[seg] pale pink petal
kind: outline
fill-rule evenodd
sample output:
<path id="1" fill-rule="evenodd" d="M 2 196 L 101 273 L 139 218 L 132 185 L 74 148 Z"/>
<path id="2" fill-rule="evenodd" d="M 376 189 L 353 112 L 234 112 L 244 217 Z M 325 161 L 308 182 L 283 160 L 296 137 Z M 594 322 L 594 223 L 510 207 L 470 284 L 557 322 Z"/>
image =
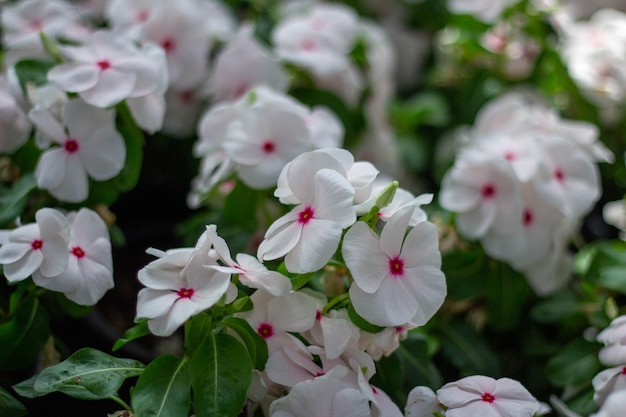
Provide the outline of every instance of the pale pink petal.
<path id="1" fill-rule="evenodd" d="M 89 89 L 81 91 L 79 95 L 85 102 L 93 106 L 101 108 L 105 108 L 113 106 L 128 97 L 133 90 L 136 80 L 136 75 L 131 73 L 124 73 L 111 68 L 101 72 L 97 84 Z"/>
<path id="2" fill-rule="evenodd" d="M 405 277 L 399 278 L 404 280 L 406 286 L 410 291 L 417 303 L 415 314 L 410 320 L 413 325 L 418 326 L 424 325 L 437 311 L 442 305 L 447 293 L 446 281 L 443 272 L 437 267 L 428 266 L 418 267 L 414 269 L 405 266 Z"/>
<path id="3" fill-rule="evenodd" d="M 65 269 L 67 264 L 68 258 L 69 223 L 66 217 L 58 211 L 53 209 L 43 208 L 36 213 L 36 217 L 41 233 L 41 237 L 44 243 L 41 249 L 44 258 L 40 267 L 39 272 L 45 277 L 51 277 L 62 273 Z"/>
<path id="4" fill-rule="evenodd" d="M 61 200 L 69 202 L 79 202 L 84 200 L 87 198 L 89 189 L 88 182 L 88 177 L 84 167 L 80 158 L 74 155 L 70 155 L 65 162 L 66 164 L 64 168 L 65 174 L 63 178 L 63 182 L 56 187 L 47 190 L 55 197 Z"/>
<path id="5" fill-rule="evenodd" d="M 348 388 L 338 391 L 333 401 L 333 417 L 368 417 L 372 415 L 372 412 L 365 396 L 361 391 L 351 388 Z"/>
<path id="6" fill-rule="evenodd" d="M 75 138 L 81 143 L 92 135 L 94 131 L 98 130 L 104 126 L 108 126 L 111 130 L 115 129 L 115 112 L 112 110 L 106 110 L 88 105 L 81 99 L 72 99 L 64 104 L 62 109 L 63 119 L 68 128 L 71 137 Z"/>
<path id="7" fill-rule="evenodd" d="M 315 189 L 315 218 L 320 218 L 333 220 L 343 228 L 350 226 L 356 221 L 356 214 L 352 204 L 354 197 L 354 189 L 350 183 L 342 175 L 335 171 L 330 169 L 323 169 L 315 173 L 314 181 Z"/>
<path id="8" fill-rule="evenodd" d="M 380 248 L 386 255 L 392 258 L 400 255 L 405 233 L 406 233 L 410 219 L 413 211 L 409 208 L 406 208 L 397 212 L 392 217 L 385 225 L 380 236 Z"/>
<path id="9" fill-rule="evenodd" d="M 161 290 L 155 290 L 151 288 L 143 288 L 138 292 L 137 309 L 137 318 L 154 318 L 164 315 L 179 298 L 175 291 Z"/>
<path id="10" fill-rule="evenodd" d="M 80 273 L 76 289 L 70 292 L 64 292 L 67 298 L 81 305 L 95 305 L 104 295 L 108 290 L 114 287 L 113 275 L 111 270 L 102 264 L 93 261 L 87 257 L 76 261 L 78 265 L 78 269 Z"/>
<path id="11" fill-rule="evenodd" d="M 439 240 L 437 228 L 433 223 L 427 222 L 421 222 L 412 229 L 406 237 L 403 246 L 401 254 L 405 267 L 409 268 L 428 265 L 437 268 L 441 268 L 441 256 L 439 252 Z"/>
<path id="12" fill-rule="evenodd" d="M 3 244 L 0 248 L 0 264 L 9 264 L 15 262 L 20 259 L 28 253 L 32 248 L 30 243 L 19 243 L 10 241 Z"/>
<path id="13" fill-rule="evenodd" d="M 64 90 L 70 92 L 80 92 L 88 90 L 94 87 L 98 82 L 101 72 L 96 64 L 77 63 L 70 63 L 62 64 L 51 69 L 48 73 L 48 79 L 52 82 L 58 85 Z"/>
<path id="14" fill-rule="evenodd" d="M 295 292 L 284 296 L 272 298 L 269 302 L 267 308 L 267 316 L 269 321 L 277 328 L 284 331 L 295 332 L 302 332 L 310 329 L 314 325 L 316 314 L 316 307 L 314 301 L 308 296 L 302 293 Z"/>
<path id="15" fill-rule="evenodd" d="M 35 250 L 29 252 L 24 256 L 18 260 L 12 263 L 4 265 L 3 271 L 5 276 L 9 282 L 14 282 L 23 280 L 33 274 L 40 266 L 43 260 L 43 254 L 39 251 L 33 251 Z"/>
<path id="16" fill-rule="evenodd" d="M 344 237 L 342 249 L 342 253 L 345 261 L 355 281 L 363 291 L 370 293 L 377 291 L 380 285 L 390 272 L 389 267 L 389 257 L 381 251 L 379 241 L 376 235 L 365 222 L 358 222 L 348 230 Z"/>
<path id="17" fill-rule="evenodd" d="M 270 227 L 266 233 L 266 238 L 259 246 L 257 256 L 260 260 L 270 260 L 277 259 L 285 255 L 295 247 L 301 238 L 302 230 L 301 224 L 297 223 L 299 206 L 289 213 L 275 221 Z M 292 222 L 287 225 L 286 222 Z"/>
<path id="18" fill-rule="evenodd" d="M 61 144 L 67 139 L 67 135 L 63 127 L 55 117 L 47 110 L 34 108 L 29 112 L 28 117 L 39 131 L 46 136 Z"/>
<path id="19" fill-rule="evenodd" d="M 100 181 L 109 179 L 115 176 L 120 172 L 124 165 L 126 157 L 126 151 L 125 144 L 120 134 L 116 131 L 107 126 L 103 126 L 98 130 L 92 133 L 91 136 L 80 144 L 81 148 L 79 152 L 86 170 L 92 178 Z"/>
<path id="20" fill-rule="evenodd" d="M 461 233 L 469 238 L 480 238 L 487 232 L 494 222 L 494 219 L 496 215 L 496 206 L 491 202 L 483 202 L 483 203 L 469 211 L 467 211 L 457 216 L 456 223 L 458 228 Z"/>
<path id="21" fill-rule="evenodd" d="M 138 126 L 150 134 L 154 133 L 162 128 L 166 110 L 166 102 L 164 94 L 152 93 L 138 97 L 131 97 L 126 100 L 126 102 Z"/>
<path id="22" fill-rule="evenodd" d="M 65 180 L 68 153 L 61 148 L 55 148 L 44 152 L 40 157 L 35 172 L 38 187 L 42 189 L 51 189 L 59 187 L 61 183 Z"/>
<path id="23" fill-rule="evenodd" d="M 342 230 L 340 226 L 334 221 L 314 218 L 302 227 L 296 223 L 293 228 L 297 228 L 301 230 L 300 238 L 296 245 L 290 250 L 285 257 L 285 265 L 290 272 L 301 273 L 306 273 L 315 271 L 322 268 L 331 258 L 337 249 L 341 238 Z"/>
<path id="24" fill-rule="evenodd" d="M 372 294 L 364 292 L 356 283 L 352 284 L 349 291 L 351 301 L 357 313 L 371 323 L 381 326 L 398 326 L 409 322 L 415 315 L 418 308 L 417 301 L 412 292 L 408 290 L 403 278 L 390 278 L 384 280 L 377 291 Z"/>
<path id="25" fill-rule="evenodd" d="M 193 315 L 199 312 L 198 307 L 193 303 L 186 299 L 179 299 L 174 303 L 169 311 L 165 314 L 148 321 L 148 326 L 152 333 L 158 336 L 168 337 L 172 334 L 188 319 Z"/>
<path id="26" fill-rule="evenodd" d="M 116 62 L 115 67 L 127 74 L 133 74 L 135 79 L 133 87 L 129 96 L 132 97 L 140 97 L 156 91 L 160 86 L 162 77 L 161 76 L 162 68 L 152 60 L 143 57 L 141 58 L 131 58 Z"/>

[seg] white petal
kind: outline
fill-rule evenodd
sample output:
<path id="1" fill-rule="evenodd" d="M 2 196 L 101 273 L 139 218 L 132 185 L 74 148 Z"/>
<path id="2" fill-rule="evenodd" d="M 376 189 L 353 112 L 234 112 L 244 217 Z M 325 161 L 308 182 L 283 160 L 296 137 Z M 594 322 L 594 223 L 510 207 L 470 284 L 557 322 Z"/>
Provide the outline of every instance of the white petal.
<path id="1" fill-rule="evenodd" d="M 91 88 L 80 92 L 79 94 L 82 99 L 89 104 L 96 107 L 103 108 L 111 107 L 128 97 L 133 90 L 137 77 L 133 74 L 123 73 L 112 68 L 101 72 L 97 84 Z"/>
<path id="2" fill-rule="evenodd" d="M 91 177 L 100 181 L 109 179 L 115 176 L 120 172 L 124 165 L 126 157 L 126 151 L 125 144 L 120 134 L 109 127 L 103 126 L 100 130 L 93 132 L 89 138 L 80 144 L 81 148 L 79 152 L 85 168 Z"/>
<path id="3" fill-rule="evenodd" d="M 348 230 L 344 237 L 342 249 L 342 253 L 345 261 L 355 281 L 363 291 L 370 293 L 375 292 L 389 273 L 389 259 L 387 255 L 381 251 L 378 238 L 365 222 L 358 222 Z"/>
<path id="4" fill-rule="evenodd" d="M 179 298 L 176 292 L 167 290 L 155 290 L 148 288 L 144 288 L 138 292 L 137 309 L 137 318 L 153 318 L 158 317 L 166 313 L 171 308 L 175 301 Z"/>
<path id="5" fill-rule="evenodd" d="M 50 81 L 58 85 L 67 92 L 81 92 L 94 87 L 98 81 L 100 71 L 97 65 L 80 63 L 68 63 L 54 67 L 49 71 L 47 76 Z"/>
<path id="6" fill-rule="evenodd" d="M 333 221 L 314 218 L 301 228 L 301 235 L 299 241 L 285 257 L 285 263 L 287 268 L 290 272 L 301 273 L 306 273 L 315 271 L 322 268 L 332 257 L 338 247 L 341 238 L 342 230 L 339 224 Z"/>

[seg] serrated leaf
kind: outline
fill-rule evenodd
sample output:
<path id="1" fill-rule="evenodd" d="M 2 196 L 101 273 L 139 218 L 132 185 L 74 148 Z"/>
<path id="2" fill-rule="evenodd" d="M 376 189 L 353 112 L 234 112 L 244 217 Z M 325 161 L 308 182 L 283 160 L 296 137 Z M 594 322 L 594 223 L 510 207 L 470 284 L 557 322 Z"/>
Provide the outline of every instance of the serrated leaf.
<path id="1" fill-rule="evenodd" d="M 599 344 L 581 339 L 578 339 L 568 344 L 556 355 L 549 360 L 546 366 L 546 373 L 549 380 L 553 385 L 558 387 L 577 386 L 584 384 L 590 383 L 592 379 L 602 368 L 598 358 Z"/>
<path id="2" fill-rule="evenodd" d="M 56 365 L 44 369 L 35 380 L 34 387 L 35 391 L 42 393 L 49 393 L 57 391 L 62 392 L 75 398 L 85 400 L 104 399 L 116 394 L 126 378 L 138 376 L 144 371 L 144 365 L 138 361 L 130 359 L 117 358 L 92 348 L 84 348 L 77 351 L 64 361 Z"/>
<path id="3" fill-rule="evenodd" d="M 165 355 L 157 358 L 148 365 L 139 378 L 132 395 L 132 405 L 137 417 L 157 417 L 184 416 L 188 415 L 191 405 L 191 382 L 189 376 L 189 362 L 187 357 L 180 358 L 170 355 Z"/>
<path id="4" fill-rule="evenodd" d="M 0 369 L 9 370 L 16 370 L 25 368 L 33 363 L 39 353 L 47 341 L 49 333 L 49 318 L 47 310 L 43 307 L 37 298 L 33 297 L 28 297 L 20 302 L 15 309 L 15 314 L 9 321 L 0 325 Z"/>
<path id="5" fill-rule="evenodd" d="M 28 414 L 27 410 L 22 403 L 15 398 L 8 392 L 1 387 L 0 388 L 0 410 L 2 417 L 20 417 L 24 416 Z"/>
<path id="6" fill-rule="evenodd" d="M 143 319 L 134 326 L 130 328 L 125 332 L 121 338 L 117 340 L 112 348 L 112 351 L 117 351 L 125 345 L 130 342 L 151 333 L 148 326 L 148 319 Z"/>
<path id="7" fill-rule="evenodd" d="M 263 371 L 268 358 L 268 351 L 267 344 L 263 338 L 252 328 L 246 320 L 239 318 L 231 317 L 222 320 L 222 324 L 233 330 L 240 336 L 246 347 L 255 368 L 261 371 Z"/>
<path id="8" fill-rule="evenodd" d="M 190 372 L 193 395 L 194 410 L 197 417 L 237 417 L 245 404 L 247 391 L 251 383 L 252 371 L 252 365 L 245 347 L 234 337 L 223 333 L 218 334 L 211 334 L 198 349 L 195 353 L 190 364 Z"/>

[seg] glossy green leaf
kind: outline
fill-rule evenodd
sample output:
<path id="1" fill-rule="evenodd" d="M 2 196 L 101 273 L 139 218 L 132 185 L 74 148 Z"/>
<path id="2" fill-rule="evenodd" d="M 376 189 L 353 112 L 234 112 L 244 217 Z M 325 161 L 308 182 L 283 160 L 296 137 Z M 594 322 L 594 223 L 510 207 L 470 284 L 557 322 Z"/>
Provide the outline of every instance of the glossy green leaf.
<path id="1" fill-rule="evenodd" d="M 513 270 L 507 265 L 500 262 L 496 262 L 491 265 L 489 276 L 484 279 L 488 279 L 489 285 L 487 296 L 487 312 L 490 326 L 498 330 L 507 330 L 515 328 L 518 326 L 526 311 L 526 303 L 530 294 L 529 287 L 524 277 L 519 273 Z"/>
<path id="2" fill-rule="evenodd" d="M 198 417 L 237 417 L 245 404 L 247 391 L 251 383 L 252 371 L 252 365 L 245 347 L 234 337 L 227 334 L 210 334 L 194 354 L 190 364 L 190 372 L 193 394 L 194 413 Z"/>
<path id="3" fill-rule="evenodd" d="M 378 333 L 385 329 L 385 327 L 378 326 L 368 322 L 368 321 L 359 315 L 351 304 L 348 307 L 348 315 L 353 324 L 354 324 L 361 329 L 367 332 L 372 333 Z"/>
<path id="4" fill-rule="evenodd" d="M 3 417 L 20 417 L 24 416 L 28 414 L 28 412 L 24 405 L 15 398 L 8 392 L 1 387 L 0 388 L 0 414 Z"/>
<path id="5" fill-rule="evenodd" d="M 199 348 L 206 338 L 210 336 L 213 326 L 212 316 L 209 314 L 201 313 L 194 316 L 185 324 L 185 347 L 187 354 L 192 355 Z"/>
<path id="6" fill-rule="evenodd" d="M 549 380 L 553 385 L 558 387 L 577 386 L 583 384 L 590 383 L 592 379 L 602 368 L 598 358 L 598 352 L 600 347 L 599 343 L 589 342 L 583 339 L 578 339 L 566 345 L 557 355 L 556 355 L 549 360 L 546 367 L 546 374 Z"/>
<path id="7" fill-rule="evenodd" d="M 257 190 L 250 188 L 241 181 L 237 181 L 236 186 L 231 190 L 226 199 L 223 212 L 224 218 L 229 224 L 236 225 L 245 229 L 254 230 L 258 225 L 257 209 L 261 200 L 260 198 L 262 194 Z"/>
<path id="8" fill-rule="evenodd" d="M 73 354 L 63 362 L 45 369 L 39 374 L 34 384 L 34 390 L 40 393 L 62 392 L 75 398 L 87 400 L 104 399 L 116 394 L 125 379 L 141 375 L 144 369 L 144 365 L 138 361 L 130 359 L 117 358 L 92 348 L 83 348 Z"/>
<path id="9" fill-rule="evenodd" d="M 137 417 L 155 417 L 188 416 L 191 405 L 191 382 L 189 376 L 189 363 L 188 358 L 180 358 L 170 355 L 165 355 L 157 358 L 148 365 L 139 378 L 132 394 L 132 405 Z"/>
<path id="10" fill-rule="evenodd" d="M 34 384 L 38 376 L 38 373 L 25 380 L 19 383 L 12 386 L 16 393 L 25 398 L 34 398 L 46 395 L 46 393 L 40 393 L 34 389 Z"/>
<path id="11" fill-rule="evenodd" d="M 114 178 L 115 183 L 120 191 L 127 191 L 133 189 L 139 180 L 143 159 L 144 134 L 138 127 L 133 118 L 126 104 L 123 102 L 116 106 L 118 117 L 117 130 L 122 136 L 124 140 L 126 148 L 126 161 L 122 170 L 118 176 Z"/>
<path id="12" fill-rule="evenodd" d="M 221 323 L 233 330 L 237 333 L 246 347 L 255 369 L 262 371 L 265 367 L 268 357 L 268 351 L 267 344 L 263 338 L 254 330 L 246 320 L 240 318 L 230 317 L 223 320 Z"/>
<path id="13" fill-rule="evenodd" d="M 15 309 L 15 313 L 8 322 L 3 323 L 0 327 L 0 369 L 9 370 L 16 370 L 25 368 L 33 363 L 47 341 L 49 334 L 49 316 L 47 311 L 41 304 L 37 298 L 29 297 L 19 302 Z"/>
<path id="14" fill-rule="evenodd" d="M 117 340 L 112 348 L 112 351 L 116 351 L 118 350 L 128 343 L 151 333 L 148 324 L 148 319 L 143 319 L 134 326 L 130 328 L 125 332 L 121 338 Z"/>
<path id="15" fill-rule="evenodd" d="M 565 320 L 574 315 L 583 315 L 584 311 L 584 307 L 581 301 L 577 297 L 572 294 L 566 293 L 561 293 L 555 295 L 552 297 L 535 304 L 531 311 L 531 317 L 536 321 L 540 323 L 552 323 L 557 324 Z"/>
<path id="16" fill-rule="evenodd" d="M 626 294 L 626 242 L 616 240 L 608 242 L 601 242 L 595 245 L 595 254 L 594 252 L 585 278 L 594 285 L 598 286 Z"/>

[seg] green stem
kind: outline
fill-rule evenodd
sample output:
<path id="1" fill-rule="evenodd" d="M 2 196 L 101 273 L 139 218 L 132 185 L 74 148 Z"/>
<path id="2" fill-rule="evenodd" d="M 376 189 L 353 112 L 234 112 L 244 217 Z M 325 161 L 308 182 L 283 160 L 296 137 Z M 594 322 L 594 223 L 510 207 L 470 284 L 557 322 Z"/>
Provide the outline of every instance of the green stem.
<path id="1" fill-rule="evenodd" d="M 125 410 L 132 411 L 131 407 L 123 400 L 119 397 L 114 395 L 110 395 L 108 398 L 117 403 L 125 409 Z"/>
<path id="2" fill-rule="evenodd" d="M 322 315 L 327 313 L 335 307 L 336 307 L 344 303 L 349 299 L 349 295 L 348 293 L 344 293 L 334 298 L 325 305 L 322 311 Z"/>

